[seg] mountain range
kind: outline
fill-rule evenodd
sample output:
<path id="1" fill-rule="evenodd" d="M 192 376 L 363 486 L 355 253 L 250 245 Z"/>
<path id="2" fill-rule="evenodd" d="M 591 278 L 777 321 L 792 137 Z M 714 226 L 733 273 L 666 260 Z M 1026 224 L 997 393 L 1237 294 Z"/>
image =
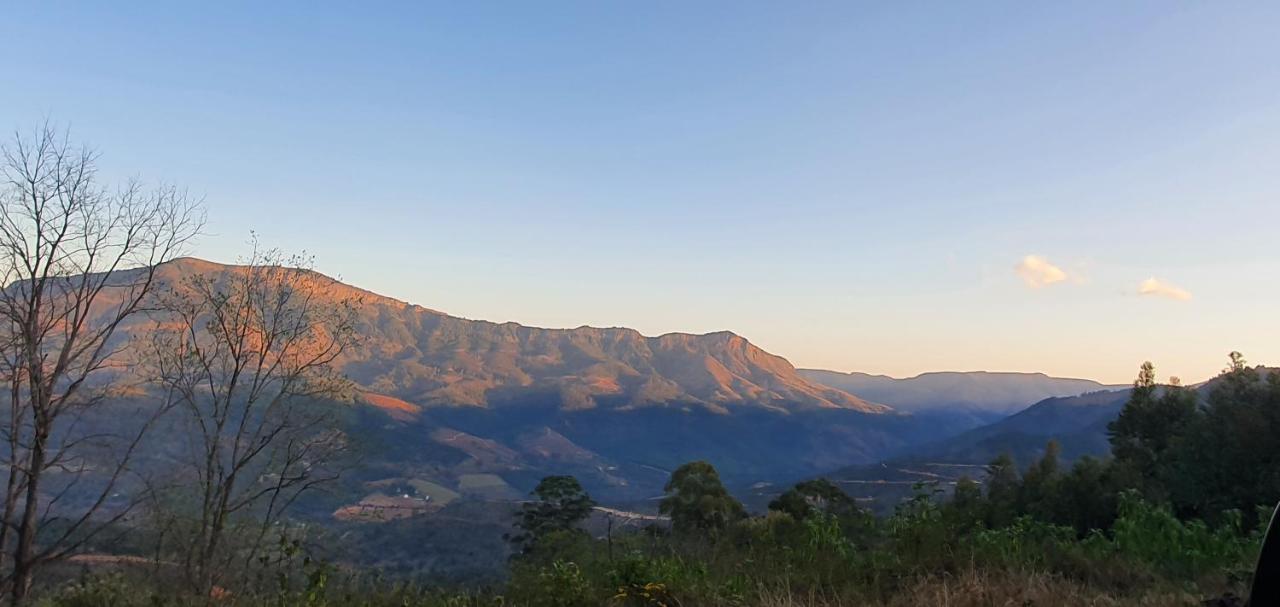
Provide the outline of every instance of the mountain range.
<path id="1" fill-rule="evenodd" d="M 1040 373 L 1023 373 L 979 371 L 971 372 L 931 372 L 903 379 L 857 372 L 844 373 L 813 369 L 800 369 L 799 374 L 810 381 L 847 391 L 905 412 L 933 411 L 938 410 L 981 412 L 1004 416 L 1025 408 L 1046 398 L 1072 396 L 1094 391 L 1119 388 L 1123 386 L 1108 386 L 1092 380 L 1053 377 Z"/>
<path id="2" fill-rule="evenodd" d="M 702 409 L 725 414 L 736 408 L 754 407 L 781 412 L 814 409 L 840 409 L 869 413 L 887 413 L 889 408 L 803 378 L 787 360 L 766 352 L 730 331 L 700 335 L 673 333 L 650 338 L 628 328 L 598 328 L 548 329 L 460 318 L 365 291 L 317 274 L 317 291 L 326 303 L 350 302 L 355 306 L 358 338 L 337 363 L 343 372 L 368 392 L 368 403 L 402 412 L 437 406 L 493 408 L 534 399 L 567 412 L 600 408 L 626 410 L 656 406 Z M 182 276 L 240 271 L 235 267 L 185 257 L 165 264 L 157 277 L 165 284 L 178 285 Z"/>
<path id="3" fill-rule="evenodd" d="M 314 299 L 322 305 L 353 305 L 358 339 L 335 363 L 360 389 L 356 407 L 344 407 L 343 423 L 359 461 L 325 508 L 337 508 L 388 486 L 414 487 L 437 496 L 518 499 L 546 474 L 575 474 L 598 498 L 619 503 L 657 496 L 671 469 L 698 458 L 712 462 L 731 486 L 782 483 L 852 465 L 864 465 L 904 455 L 975 428 L 983 421 L 973 413 L 996 416 L 1049 395 L 1077 393 L 1102 386 L 1085 380 L 1063 380 L 1036 374 L 926 374 L 909 380 L 798 369 L 734 333 L 644 335 L 627 328 L 547 329 L 461 318 L 366 291 L 313 272 Z M 186 257 L 158 268 L 161 285 L 181 289 L 184 277 L 198 274 L 216 279 L 245 269 Z M 125 337 L 150 329 L 150 320 L 137 320 L 124 327 Z"/>

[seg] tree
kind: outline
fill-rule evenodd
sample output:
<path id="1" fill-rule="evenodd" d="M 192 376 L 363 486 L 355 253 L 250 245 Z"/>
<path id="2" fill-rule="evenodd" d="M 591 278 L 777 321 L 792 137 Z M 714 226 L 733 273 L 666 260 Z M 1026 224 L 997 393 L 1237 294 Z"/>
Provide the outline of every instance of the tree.
<path id="1" fill-rule="evenodd" d="M 705 461 L 693 461 L 677 468 L 664 488 L 667 495 L 660 503 L 660 512 L 671 517 L 673 529 L 677 532 L 695 534 L 713 534 L 725 528 L 731 523 L 746 518 L 745 509 L 724 487 L 715 468 Z"/>
<path id="2" fill-rule="evenodd" d="M 1012 522 L 1017 513 L 1018 498 L 1020 487 L 1020 481 L 1016 464 L 1010 454 L 1004 453 L 995 458 L 987 467 L 986 473 L 987 495 L 989 506 L 989 510 L 986 523 L 993 528 L 1004 526 Z"/>
<path id="3" fill-rule="evenodd" d="M 203 225 L 200 205 L 173 187 L 147 189 L 133 181 L 113 192 L 98 183 L 95 152 L 69 144 L 67 137 L 46 126 L 32 137 L 17 136 L 4 148 L 0 169 L 0 370 L 7 385 L 10 404 L 4 424 L 4 461 L 8 474 L 0 525 L 0 550 L 11 554 L 3 580 L 16 604 L 26 596 L 37 568 L 62 558 L 126 516 L 137 501 L 107 504 L 122 484 L 140 442 L 162 409 L 130 417 L 139 422 L 126 429 L 97 430 L 79 422 L 113 404 L 112 395 L 122 387 L 111 366 L 123 364 L 117 330 L 144 308 L 156 285 L 156 266 L 179 255 Z M 43 533 L 56 518 L 58 531 Z"/>
<path id="4" fill-rule="evenodd" d="M 769 503 L 769 510 L 787 513 L 797 520 L 803 520 L 815 514 L 819 513 L 841 518 L 857 515 L 862 512 L 857 503 L 832 482 L 824 478 L 820 478 L 800 482 Z"/>
<path id="5" fill-rule="evenodd" d="M 1076 461 L 1070 472 L 1061 477 L 1058 489 L 1059 506 L 1056 511 L 1055 523 L 1072 525 L 1082 537 L 1094 529 L 1107 529 L 1111 527 L 1118 513 L 1118 494 L 1126 485 L 1116 475 L 1117 469 L 1106 462 L 1090 456 L 1085 456 Z"/>
<path id="6" fill-rule="evenodd" d="M 525 552 L 532 550 L 539 540 L 556 533 L 570 532 L 581 522 L 589 516 L 596 503 L 573 476 L 549 476 L 542 479 L 532 493 L 537 499 L 522 506 L 517 525 L 523 532 L 511 539 Z"/>
<path id="7" fill-rule="evenodd" d="M 301 495 L 320 484 L 336 480 L 336 471 L 329 466 L 346 445 L 328 402 L 346 397 L 350 385 L 333 364 L 354 338 L 354 302 L 331 290 L 334 282 L 310 270 L 310 260 L 261 249 L 255 239 L 250 257 L 226 271 L 194 272 L 162 293 L 151 350 L 152 377 L 181 414 L 187 429 L 185 462 L 194 481 L 189 490 L 196 503 L 189 532 L 181 540 L 178 557 L 193 591 L 204 593 L 237 566 L 250 566 L 263 548 L 266 533 Z"/>
<path id="8" fill-rule="evenodd" d="M 1253 518 L 1255 506 L 1275 504 L 1280 498 L 1280 374 L 1270 370 L 1264 379 L 1258 369 L 1248 367 L 1239 352 L 1231 352 L 1229 365 L 1214 382 L 1205 404 L 1189 432 L 1170 448 L 1168 482 L 1171 500 L 1178 514 L 1213 518 L 1226 509 L 1240 510 L 1248 520 Z"/>
<path id="9" fill-rule="evenodd" d="M 1142 366 L 1129 399 L 1117 418 L 1108 424 L 1108 434 L 1116 464 L 1132 469 L 1143 481 L 1143 490 L 1150 498 L 1163 499 L 1167 493 L 1167 483 L 1173 481 L 1171 449 L 1184 439 L 1199 415 L 1195 392 L 1179 385 L 1158 386 L 1155 382 L 1153 366 L 1147 361 Z"/>
<path id="10" fill-rule="evenodd" d="M 1031 466 L 1023 476 L 1018 495 L 1019 511 L 1045 521 L 1056 521 L 1056 515 L 1060 510 L 1058 488 L 1060 478 L 1059 467 L 1060 448 L 1056 439 L 1047 442 L 1043 456 Z"/>
<path id="11" fill-rule="evenodd" d="M 954 489 L 952 499 L 944 509 L 944 515 L 952 526 L 961 532 L 968 531 L 983 522 L 988 503 L 984 499 L 980 484 L 967 476 L 962 476 L 957 482 Z"/>

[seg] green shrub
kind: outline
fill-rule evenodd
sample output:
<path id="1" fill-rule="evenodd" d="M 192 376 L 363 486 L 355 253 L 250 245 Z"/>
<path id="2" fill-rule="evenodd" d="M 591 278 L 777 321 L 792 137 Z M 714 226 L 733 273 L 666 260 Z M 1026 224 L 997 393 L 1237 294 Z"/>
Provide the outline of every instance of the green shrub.
<path id="1" fill-rule="evenodd" d="M 1113 527 L 1114 546 L 1117 553 L 1149 565 L 1172 577 L 1184 579 L 1193 578 L 1206 572 L 1219 572 L 1233 576 L 1240 568 L 1250 568 L 1259 548 L 1257 542 L 1242 531 L 1242 517 L 1238 511 L 1229 511 L 1223 514 L 1223 523 L 1213 530 L 1201 520 L 1181 521 L 1166 507 L 1153 505 L 1143 500 L 1133 491 L 1122 493 L 1120 501 L 1120 515 Z"/>
<path id="2" fill-rule="evenodd" d="M 538 568 L 520 567 L 514 572 L 508 588 L 508 597 L 512 603 L 532 607 L 586 607 L 598 605 L 599 601 L 594 601 L 591 587 L 579 566 L 575 562 L 556 560 L 548 566 Z"/>

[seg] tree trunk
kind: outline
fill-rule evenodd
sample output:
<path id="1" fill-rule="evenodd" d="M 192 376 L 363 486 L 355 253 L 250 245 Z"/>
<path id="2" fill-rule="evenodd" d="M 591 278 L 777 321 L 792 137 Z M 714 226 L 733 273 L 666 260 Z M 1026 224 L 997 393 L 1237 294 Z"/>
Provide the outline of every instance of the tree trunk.
<path id="1" fill-rule="evenodd" d="M 35 538 L 39 515 L 39 502 L 38 495 L 41 473 L 45 465 L 46 445 L 49 434 L 43 423 L 37 422 L 40 427 L 34 438 L 31 453 L 23 514 L 20 523 L 17 548 L 14 555 L 13 584 L 11 591 L 12 604 L 16 606 L 22 603 L 30 590 L 34 566 Z"/>

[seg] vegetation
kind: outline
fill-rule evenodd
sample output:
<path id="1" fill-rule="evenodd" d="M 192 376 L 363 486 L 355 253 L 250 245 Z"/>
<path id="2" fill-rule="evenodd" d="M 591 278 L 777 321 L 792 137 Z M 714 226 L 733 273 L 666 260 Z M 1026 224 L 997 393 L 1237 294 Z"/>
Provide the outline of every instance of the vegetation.
<path id="1" fill-rule="evenodd" d="M 140 411 L 137 424 L 120 433 L 104 432 L 81 423 L 86 416 L 105 408 L 125 386 L 111 375 L 119 345 L 112 340 L 119 328 L 143 312 L 157 287 L 156 267 L 179 254 L 203 224 L 198 205 L 173 187 L 148 190 L 133 182 L 113 191 L 98 183 L 95 153 L 69 144 L 67 138 L 46 127 L 31 137 L 16 136 L 0 156 L 0 338 L 0 377 L 6 385 L 9 403 L 0 422 L 0 461 L 7 477 L 0 527 L 0 585 L 16 604 L 27 596 L 37 571 L 71 554 L 128 514 L 139 501 L 119 505 L 110 501 L 125 482 L 138 445 L 164 410 Z M 89 496 L 73 507 L 58 503 L 71 494 Z M 50 516 L 53 506 L 62 505 L 61 516 Z"/>
<path id="2" fill-rule="evenodd" d="M 185 278 L 181 285 L 162 291 L 157 299 L 163 316 L 157 321 L 148 353 L 153 383 L 161 389 L 187 431 L 189 448 L 180 456 L 179 478 L 196 479 L 195 486 L 183 489 L 192 499 L 152 500 L 153 512 L 168 532 L 157 554 L 181 564 L 187 586 L 201 595 L 257 562 L 270 530 L 303 493 L 337 477 L 330 464 L 345 442 L 329 412 L 315 401 L 342 397 L 348 382 L 330 366 L 354 337 L 349 305 L 327 306 L 316 301 L 323 286 L 304 268 L 305 260 L 260 250 L 256 243 L 242 270 L 220 280 L 198 275 Z"/>
<path id="3" fill-rule="evenodd" d="M 551 476 L 542 479 L 532 493 L 537 499 L 523 505 L 516 525 L 522 532 L 511 538 L 523 554 L 529 554 L 540 548 L 547 549 L 546 544 L 567 535 L 571 536 L 581 533 L 575 527 L 589 515 L 595 503 L 573 476 Z"/>
<path id="4" fill-rule="evenodd" d="M 1187 492 L 1171 469 L 1203 479 L 1206 472 L 1249 456 L 1231 446 L 1203 451 L 1204 445 L 1242 418 L 1272 425 L 1263 412 L 1280 404 L 1280 381 L 1247 368 L 1238 357 L 1201 402 L 1188 387 L 1155 385 L 1145 365 L 1132 399 L 1111 430 L 1116 456 L 1107 460 L 1084 458 L 1065 468 L 1053 443 L 1033 464 L 1021 470 L 1006 456 L 993 461 L 985 478 L 958 482 L 948 497 L 942 487 L 925 483 L 889 517 L 876 520 L 832 482 L 820 479 L 802 482 L 776 498 L 765 515 L 750 517 L 722 485 L 712 465 L 695 461 L 674 471 L 661 507 L 671 522 L 597 539 L 579 529 L 594 503 L 573 477 L 547 477 L 518 514 L 519 547 L 505 583 L 483 589 L 447 591 L 435 586 L 374 580 L 300 557 L 295 544 L 283 543 L 265 584 L 244 586 L 220 600 L 226 604 L 326 605 L 520 605 L 558 607 L 609 605 L 757 605 L 761 606 L 1079 604 L 1196 605 L 1205 597 L 1245 592 L 1273 499 L 1280 498 L 1266 473 L 1228 493 L 1213 493 L 1225 485 L 1209 484 L 1201 492 Z M 86 578 L 62 588 L 48 599 L 50 605 L 163 604 L 177 599 L 139 581 L 109 576 Z"/>
<path id="5" fill-rule="evenodd" d="M 527 605 L 532 607 L 726 605 L 1078 604 L 1082 603 L 1193 604 L 1204 596 L 1243 592 L 1280 487 L 1280 374 L 1248 367 L 1238 352 L 1220 376 L 1203 389 L 1157 384 L 1151 363 L 1143 364 L 1128 403 L 1108 428 L 1112 455 L 1108 459 L 1081 458 L 1068 467 L 1054 441 L 1025 469 L 1006 454 L 991 461 L 982 479 L 963 479 L 950 488 L 924 482 L 887 517 L 876 519 L 830 480 L 806 480 L 777 496 L 764 515 L 750 516 L 707 461 L 692 461 L 674 469 L 650 524 L 595 536 L 584 529 L 597 505 L 575 477 L 546 476 L 514 515 L 513 553 L 507 578 L 487 587 L 446 588 L 436 580 L 384 579 L 322 550 L 342 540 L 287 515 L 300 495 L 335 478 L 345 438 L 324 403 L 344 396 L 349 384 L 331 365 L 356 338 L 348 302 L 322 298 L 326 287 L 300 261 L 257 250 L 238 273 L 159 287 L 155 271 L 200 227 L 193 206 L 169 189 L 146 197 L 131 189 L 114 198 L 93 185 L 91 156 L 67 147 L 47 131 L 30 146 L 21 141 L 5 157 L 0 247 L 10 273 L 0 296 L 0 375 L 9 387 L 10 405 L 3 423 L 6 489 L 0 523 L 0 581 L 13 603 L 56 606 L 267 605 L 290 606 Z M 116 329 L 144 310 L 160 313 L 144 356 L 129 365 L 150 371 L 144 385 L 124 385 L 109 363 L 115 353 L 139 351 L 112 341 Z M 124 434 L 84 429 L 106 403 L 129 398 L 153 403 Z M 160 460 L 180 462 L 169 477 L 135 461 L 139 444 L 157 426 L 177 432 L 183 449 L 163 451 Z M 463 487 L 506 482 L 479 472 L 460 479 Z M 41 589 L 35 573 L 60 568 Z M 387 544 L 421 542 L 422 536 L 387 538 Z M 414 528 L 391 523 L 384 533 L 411 533 Z M 102 541 L 114 554 L 89 554 Z M 92 563 L 94 574 L 66 575 Z"/>
<path id="6" fill-rule="evenodd" d="M 742 505 L 728 493 L 714 467 L 705 461 L 696 461 L 682 465 L 673 472 L 665 488 L 668 495 L 660 503 L 659 511 L 671 518 L 673 528 L 680 533 L 698 535 L 715 535 L 730 525 L 746 517 L 746 512 Z"/>

